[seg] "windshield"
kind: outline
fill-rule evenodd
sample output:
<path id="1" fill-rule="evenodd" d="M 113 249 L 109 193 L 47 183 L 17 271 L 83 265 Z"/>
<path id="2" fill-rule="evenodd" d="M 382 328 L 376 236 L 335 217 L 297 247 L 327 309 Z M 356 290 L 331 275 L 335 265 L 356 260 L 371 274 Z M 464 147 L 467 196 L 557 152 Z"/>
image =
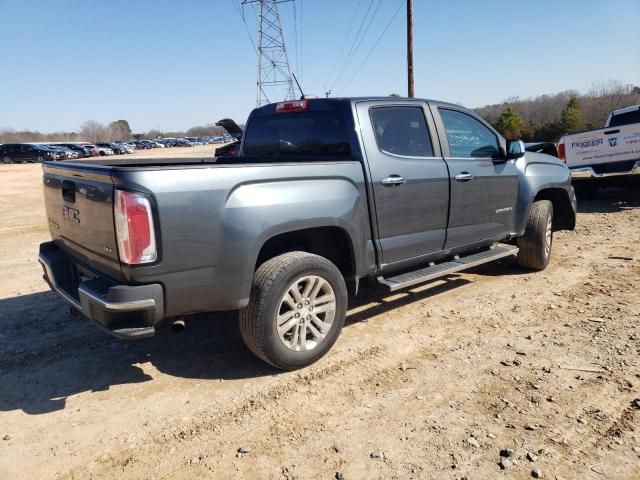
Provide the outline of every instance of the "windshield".
<path id="1" fill-rule="evenodd" d="M 349 156 L 351 152 L 347 128 L 343 113 L 338 110 L 328 110 L 324 111 L 314 111 L 257 115 L 251 118 L 246 130 L 243 150 L 245 155 L 277 155 L 300 156 Z"/>

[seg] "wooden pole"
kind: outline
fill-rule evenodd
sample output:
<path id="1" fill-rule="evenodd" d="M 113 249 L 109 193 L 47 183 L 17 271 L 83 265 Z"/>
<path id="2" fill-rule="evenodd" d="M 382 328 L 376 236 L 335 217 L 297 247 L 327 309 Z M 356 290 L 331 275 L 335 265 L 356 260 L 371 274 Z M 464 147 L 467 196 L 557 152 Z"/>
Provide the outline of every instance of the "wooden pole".
<path id="1" fill-rule="evenodd" d="M 407 0 L 407 64 L 408 86 L 408 98 L 414 98 L 414 85 L 413 62 L 413 0 Z"/>

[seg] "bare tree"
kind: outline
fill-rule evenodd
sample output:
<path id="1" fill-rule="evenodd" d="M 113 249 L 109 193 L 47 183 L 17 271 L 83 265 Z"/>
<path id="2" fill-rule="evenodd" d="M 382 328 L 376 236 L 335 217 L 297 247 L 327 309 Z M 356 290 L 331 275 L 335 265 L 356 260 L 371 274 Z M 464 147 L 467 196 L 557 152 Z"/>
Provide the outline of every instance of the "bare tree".
<path id="1" fill-rule="evenodd" d="M 583 99 L 583 108 L 587 124 L 594 128 L 599 128 L 603 126 L 612 111 L 632 105 L 640 103 L 640 96 L 634 89 L 633 85 L 624 84 L 616 80 L 594 82 Z"/>
<path id="2" fill-rule="evenodd" d="M 81 125 L 80 132 L 80 136 L 85 140 L 94 143 L 100 141 L 107 141 L 107 128 L 101 123 L 91 120 L 85 122 Z"/>

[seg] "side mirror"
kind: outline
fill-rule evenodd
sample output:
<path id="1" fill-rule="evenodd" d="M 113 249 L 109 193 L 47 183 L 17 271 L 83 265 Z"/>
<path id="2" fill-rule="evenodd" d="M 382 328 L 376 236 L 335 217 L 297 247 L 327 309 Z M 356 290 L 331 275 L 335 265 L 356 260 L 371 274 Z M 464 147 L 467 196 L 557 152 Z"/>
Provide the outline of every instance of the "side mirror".
<path id="1" fill-rule="evenodd" d="M 507 159 L 517 159 L 522 157 L 525 155 L 526 151 L 524 143 L 522 140 L 509 140 L 507 143 Z"/>

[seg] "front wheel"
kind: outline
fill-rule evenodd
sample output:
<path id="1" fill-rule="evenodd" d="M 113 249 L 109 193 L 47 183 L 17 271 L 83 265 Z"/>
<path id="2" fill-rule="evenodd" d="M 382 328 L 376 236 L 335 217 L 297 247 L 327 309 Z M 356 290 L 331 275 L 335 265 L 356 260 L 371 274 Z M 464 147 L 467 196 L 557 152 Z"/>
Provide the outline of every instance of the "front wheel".
<path id="1" fill-rule="evenodd" d="M 2 158 L 2 162 L 5 164 L 9 164 L 13 163 L 11 157 L 7 156 L 3 156 Z"/>
<path id="2" fill-rule="evenodd" d="M 517 239 L 517 244 L 519 248 L 518 257 L 517 256 L 519 265 L 525 268 L 533 270 L 544 270 L 549 264 L 553 239 L 553 204 L 548 200 L 541 200 L 533 203 L 530 210 L 524 235 Z"/>
<path id="3" fill-rule="evenodd" d="M 37 155 L 35 159 L 36 162 L 39 163 L 43 163 L 45 160 L 43 156 L 41 155 Z"/>
<path id="4" fill-rule="evenodd" d="M 336 266 L 324 257 L 303 252 L 290 252 L 271 259 L 262 264 L 255 272 L 248 306 L 240 311 L 240 327 L 242 336 L 249 349 L 259 358 L 282 370 L 293 370 L 312 364 L 326 354 L 335 342 L 343 326 L 347 308 L 347 292 L 344 280 Z"/>

